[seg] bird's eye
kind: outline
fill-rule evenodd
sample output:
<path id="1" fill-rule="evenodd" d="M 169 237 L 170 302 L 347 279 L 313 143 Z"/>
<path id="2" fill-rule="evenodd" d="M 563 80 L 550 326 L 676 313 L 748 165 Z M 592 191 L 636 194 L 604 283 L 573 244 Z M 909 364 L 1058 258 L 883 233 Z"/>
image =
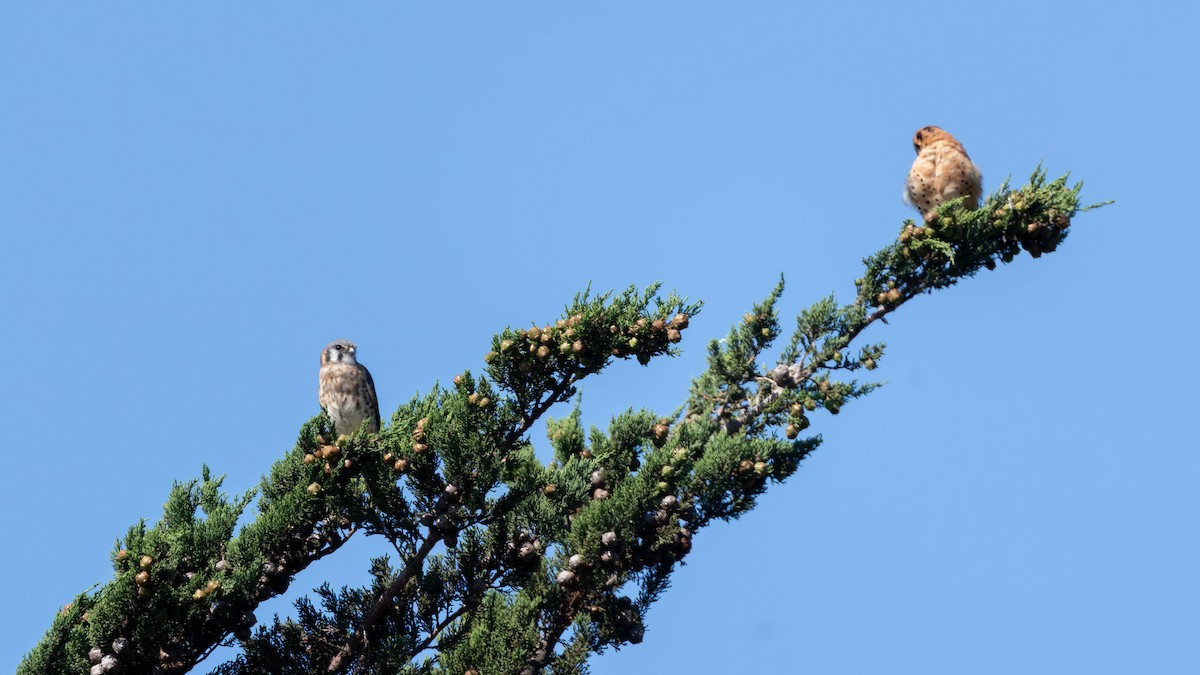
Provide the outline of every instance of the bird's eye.
<path id="1" fill-rule="evenodd" d="M 335 345 L 335 347 L 334 348 L 339 351 L 340 351 L 344 348 L 340 345 Z"/>

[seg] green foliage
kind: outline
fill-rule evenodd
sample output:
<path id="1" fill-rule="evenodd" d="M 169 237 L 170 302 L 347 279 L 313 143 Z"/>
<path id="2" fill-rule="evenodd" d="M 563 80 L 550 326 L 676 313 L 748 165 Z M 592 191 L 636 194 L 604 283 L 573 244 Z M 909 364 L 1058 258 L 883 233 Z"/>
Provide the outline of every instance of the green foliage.
<path id="1" fill-rule="evenodd" d="M 220 643 L 241 645 L 241 654 L 213 671 L 219 675 L 327 673 L 585 673 L 589 656 L 643 640 L 647 615 L 693 547 L 694 538 L 714 520 L 730 521 L 751 510 L 764 490 L 791 477 L 822 439 L 802 434 L 823 411 L 833 414 L 879 385 L 854 378 L 883 359 L 884 344 L 853 345 L 863 330 L 918 295 L 954 284 L 1027 250 L 1034 258 L 1057 249 L 1077 211 L 1080 186 L 1066 188 L 1066 176 L 1050 182 L 1039 168 L 1028 185 L 1014 191 L 1005 184 L 973 212 L 958 202 L 944 204 L 929 224 L 904 223 L 898 240 L 868 258 L 853 301 L 842 306 L 830 295 L 800 312 L 786 344 L 771 354 L 783 331 L 778 308 L 784 289 L 783 279 L 720 340 L 709 343 L 707 368 L 694 379 L 685 405 L 668 414 L 629 409 L 613 417 L 605 428 L 582 428 L 580 400 L 562 419 L 546 418 L 552 461 L 540 462 L 526 434 L 554 405 L 572 400 L 582 378 L 602 372 L 615 358 L 648 362 L 672 353 L 701 306 L 651 288 L 604 294 L 579 293 L 556 321 L 503 330 L 493 337 L 482 376 L 467 371 L 400 406 L 380 433 L 337 438 L 323 412 L 302 426 L 295 446 L 262 477 L 254 520 L 235 533 L 235 525 L 254 493 L 230 499 L 205 467 L 200 480 L 173 486 L 158 524 L 132 526 L 113 555 L 114 578 L 95 593 L 83 593 L 60 614 L 17 672 L 23 675 L 89 672 L 89 651 L 119 656 L 124 673 L 184 673 Z M 297 602 L 295 617 L 252 630 L 257 604 L 286 590 L 293 576 L 357 535 L 384 537 L 397 557 L 371 560 L 371 583 L 359 588 L 323 586 Z"/>

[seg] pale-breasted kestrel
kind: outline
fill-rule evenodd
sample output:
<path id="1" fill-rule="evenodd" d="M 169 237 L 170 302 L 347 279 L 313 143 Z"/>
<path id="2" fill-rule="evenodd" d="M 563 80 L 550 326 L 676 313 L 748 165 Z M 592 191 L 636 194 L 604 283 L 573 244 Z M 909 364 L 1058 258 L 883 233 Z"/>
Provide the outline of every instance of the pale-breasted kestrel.
<path id="1" fill-rule="evenodd" d="M 919 210 L 927 223 L 936 217 L 937 207 L 944 202 L 967 195 L 966 205 L 971 208 L 978 208 L 982 192 L 982 175 L 971 160 L 960 142 L 952 135 L 936 126 L 926 126 L 914 133 L 913 144 L 917 156 L 908 175 L 904 200 Z"/>
<path id="2" fill-rule="evenodd" d="M 326 346 L 322 352 L 319 376 L 319 402 L 334 424 L 336 433 L 340 435 L 350 435 L 357 431 L 364 421 L 368 421 L 368 432 L 377 433 L 380 427 L 380 415 L 377 396 L 372 377 L 367 369 L 356 361 L 356 345 L 345 339 L 338 339 Z"/>

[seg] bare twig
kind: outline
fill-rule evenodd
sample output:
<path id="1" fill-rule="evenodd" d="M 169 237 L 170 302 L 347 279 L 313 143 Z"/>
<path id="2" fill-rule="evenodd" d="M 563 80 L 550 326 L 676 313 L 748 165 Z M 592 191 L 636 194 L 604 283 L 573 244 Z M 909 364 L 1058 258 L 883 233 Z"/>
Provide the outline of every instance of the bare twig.
<path id="1" fill-rule="evenodd" d="M 450 614 L 431 631 L 427 638 L 417 645 L 413 652 L 414 657 L 430 647 L 435 639 L 455 620 L 472 609 L 464 604 Z"/>
<path id="2" fill-rule="evenodd" d="M 555 404 L 561 402 L 561 395 L 578 381 L 574 376 L 568 375 L 553 388 L 545 399 L 539 400 L 528 414 L 522 416 L 520 424 L 509 432 L 504 439 L 504 444 L 508 447 L 527 432 L 539 418 Z"/>
<path id="3" fill-rule="evenodd" d="M 570 594 L 561 614 L 555 622 L 548 626 L 538 646 L 529 660 L 527 667 L 520 671 L 521 675 L 533 675 L 545 668 L 553 659 L 554 650 L 562 635 L 573 622 L 584 600 L 584 594 L 578 590 Z"/>
<path id="4" fill-rule="evenodd" d="M 366 648 L 372 639 L 372 633 L 387 615 L 392 604 L 391 598 L 398 595 L 414 576 L 422 569 L 426 559 L 441 538 L 431 536 L 426 537 L 421 546 L 407 562 L 404 568 L 398 576 L 378 598 L 352 638 L 342 646 L 332 659 L 326 671 L 332 673 L 338 672 L 348 666 L 356 656 Z"/>

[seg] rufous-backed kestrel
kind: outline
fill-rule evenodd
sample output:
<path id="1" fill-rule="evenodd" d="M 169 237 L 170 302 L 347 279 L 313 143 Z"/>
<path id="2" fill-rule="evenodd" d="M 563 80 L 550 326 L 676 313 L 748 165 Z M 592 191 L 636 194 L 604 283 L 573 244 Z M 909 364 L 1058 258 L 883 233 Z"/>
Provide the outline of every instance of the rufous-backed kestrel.
<path id="1" fill-rule="evenodd" d="M 319 376 L 319 402 L 333 422 L 337 435 L 350 435 L 356 432 L 364 421 L 368 421 L 368 432 L 377 433 L 380 427 L 380 415 L 377 396 L 372 377 L 367 369 L 356 361 L 357 345 L 345 339 L 338 339 L 326 346 L 322 352 Z"/>
<path id="2" fill-rule="evenodd" d="M 966 205 L 973 209 L 978 208 L 982 192 L 982 175 L 971 160 L 960 142 L 952 135 L 937 126 L 926 126 L 914 133 L 913 144 L 917 156 L 908 175 L 904 200 L 919 210 L 926 222 L 933 221 L 939 204 L 967 195 Z"/>

